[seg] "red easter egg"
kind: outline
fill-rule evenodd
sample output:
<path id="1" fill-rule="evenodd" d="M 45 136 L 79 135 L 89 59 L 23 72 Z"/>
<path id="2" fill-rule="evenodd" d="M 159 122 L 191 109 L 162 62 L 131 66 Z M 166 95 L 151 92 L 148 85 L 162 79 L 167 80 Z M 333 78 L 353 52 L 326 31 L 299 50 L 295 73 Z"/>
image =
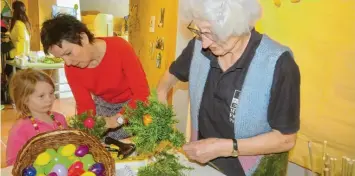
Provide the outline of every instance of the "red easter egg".
<path id="1" fill-rule="evenodd" d="M 84 126 L 88 128 L 93 128 L 95 124 L 95 120 L 91 117 L 88 117 L 84 122 Z"/>
<path id="2" fill-rule="evenodd" d="M 79 176 L 85 172 L 83 168 L 83 163 L 80 161 L 78 161 L 74 163 L 69 167 L 68 174 L 68 176 Z"/>
<path id="3" fill-rule="evenodd" d="M 72 169 L 83 169 L 83 163 L 80 161 L 76 161 L 76 162 L 72 164 L 69 168 L 69 170 Z"/>
<path id="4" fill-rule="evenodd" d="M 75 170 L 71 170 L 71 172 L 68 172 L 68 176 L 81 176 L 84 172 L 85 174 L 85 170 L 83 169 L 73 169 Z"/>

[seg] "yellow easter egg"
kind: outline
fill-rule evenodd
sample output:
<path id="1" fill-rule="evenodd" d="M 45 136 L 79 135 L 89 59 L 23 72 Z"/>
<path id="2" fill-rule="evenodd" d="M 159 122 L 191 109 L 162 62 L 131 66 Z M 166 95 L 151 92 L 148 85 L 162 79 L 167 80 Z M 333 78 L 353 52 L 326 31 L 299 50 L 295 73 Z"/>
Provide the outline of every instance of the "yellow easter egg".
<path id="1" fill-rule="evenodd" d="M 76 146 L 72 144 L 69 144 L 65 146 L 64 145 L 63 149 L 62 149 L 60 154 L 63 156 L 68 156 L 66 157 L 71 156 L 75 153 L 76 149 Z"/>
<path id="2" fill-rule="evenodd" d="M 40 154 L 39 154 L 36 159 L 34 163 L 34 164 L 39 166 L 43 166 L 49 163 L 51 159 L 51 157 L 49 153 L 45 152 L 44 152 Z"/>
<path id="3" fill-rule="evenodd" d="M 35 176 L 47 176 L 44 174 L 38 174 Z"/>
<path id="4" fill-rule="evenodd" d="M 84 173 L 80 176 L 96 176 L 96 174 L 92 172 L 88 171 Z"/>

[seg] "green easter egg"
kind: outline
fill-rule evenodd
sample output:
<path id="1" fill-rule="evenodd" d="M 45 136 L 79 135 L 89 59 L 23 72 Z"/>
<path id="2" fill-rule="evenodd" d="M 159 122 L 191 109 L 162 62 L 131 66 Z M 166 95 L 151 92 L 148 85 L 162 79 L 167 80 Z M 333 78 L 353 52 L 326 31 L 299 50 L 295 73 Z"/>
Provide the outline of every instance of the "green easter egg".
<path id="1" fill-rule="evenodd" d="M 57 153 L 60 154 L 61 154 L 62 150 L 63 150 L 64 146 L 62 146 L 58 148 Z"/>
<path id="2" fill-rule="evenodd" d="M 80 159 L 85 160 L 90 160 L 94 161 L 94 157 L 90 154 L 87 154 L 85 155 Z"/>
<path id="3" fill-rule="evenodd" d="M 71 161 L 66 157 L 62 157 L 59 163 L 60 164 L 64 165 L 67 169 L 71 166 Z"/>
<path id="4" fill-rule="evenodd" d="M 57 153 L 53 156 L 51 163 L 52 162 L 53 162 L 57 164 L 58 163 L 59 163 L 62 157 L 62 156 Z"/>
<path id="5" fill-rule="evenodd" d="M 80 161 L 80 158 L 79 158 L 74 155 L 70 156 L 68 158 L 70 162 L 70 164 L 72 164 L 78 161 Z"/>
<path id="6" fill-rule="evenodd" d="M 87 171 L 94 163 L 95 165 L 95 162 L 93 156 L 91 154 L 87 154 L 81 158 L 81 162 L 82 162 L 84 166 L 84 170 Z"/>
<path id="7" fill-rule="evenodd" d="M 46 174 L 46 175 L 50 173 L 56 163 L 52 162 L 50 162 L 50 163 L 44 166 L 44 174 Z"/>
<path id="8" fill-rule="evenodd" d="M 44 166 L 34 165 L 33 166 L 36 170 L 36 176 L 42 174 L 44 174 Z"/>
<path id="9" fill-rule="evenodd" d="M 61 164 L 65 166 L 67 168 L 69 168 L 71 164 L 70 160 L 66 157 L 62 156 L 58 154 L 56 154 L 52 161 L 53 163 L 57 164 Z"/>
<path id="10" fill-rule="evenodd" d="M 45 152 L 48 153 L 52 158 L 58 153 L 53 149 L 47 149 Z"/>
<path id="11" fill-rule="evenodd" d="M 68 159 L 65 157 L 59 154 L 56 154 L 52 161 L 56 164 L 65 164 L 63 163 L 68 162 Z"/>

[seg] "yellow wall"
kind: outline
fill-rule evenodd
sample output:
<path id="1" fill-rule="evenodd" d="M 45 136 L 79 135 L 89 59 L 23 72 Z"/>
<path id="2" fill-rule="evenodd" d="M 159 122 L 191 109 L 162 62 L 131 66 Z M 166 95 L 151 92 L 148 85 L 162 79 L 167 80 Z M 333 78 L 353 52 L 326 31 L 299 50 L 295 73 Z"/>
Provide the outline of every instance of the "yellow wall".
<path id="1" fill-rule="evenodd" d="M 291 160 L 303 166 L 309 167 L 307 141 L 310 140 L 314 141 L 313 150 L 318 158 L 317 167 L 320 167 L 320 157 L 322 153 L 322 141 L 328 140 L 328 153 L 338 158 L 338 168 L 341 167 L 339 160 L 343 155 L 355 159 L 355 1 L 351 0 L 303 0 L 297 4 L 293 4 L 288 1 L 283 1 L 280 8 L 274 7 L 272 1 L 261 1 L 263 8 L 263 17 L 257 26 L 257 29 L 268 34 L 275 39 L 291 47 L 294 52 L 295 58 L 300 68 L 302 81 L 301 86 L 301 128 L 296 147 L 291 157 Z"/>
<path id="2" fill-rule="evenodd" d="M 57 4 L 57 0 L 38 0 L 39 8 L 39 22 L 40 26 L 41 26 L 43 22 L 51 18 L 52 18 L 52 6 Z"/>
<path id="3" fill-rule="evenodd" d="M 131 43 L 140 59 L 146 73 L 150 88 L 156 88 L 159 80 L 172 61 L 175 60 L 176 37 L 177 25 L 177 20 L 178 0 L 157 0 L 153 1 L 141 0 L 130 0 L 130 9 L 134 11 L 130 11 L 129 28 L 129 42 Z M 150 42 L 156 41 L 157 37 L 164 37 L 165 44 L 165 48 L 162 54 L 162 59 L 161 68 L 156 68 L 156 62 L 155 57 L 158 51 L 157 50 L 152 54 L 150 54 Z M 159 28 L 158 25 L 160 18 L 160 8 L 165 8 L 165 23 L 163 28 Z M 155 32 L 150 34 L 149 29 L 149 24 L 151 15 L 156 17 L 155 26 Z"/>
<path id="4" fill-rule="evenodd" d="M 1 11 L 5 6 L 5 4 L 2 0 L 1 3 Z"/>
<path id="5" fill-rule="evenodd" d="M 124 30 L 125 22 L 124 18 L 118 17 L 114 17 L 113 24 L 113 31 L 119 33 L 121 35 L 125 35 L 124 32 L 125 32 Z"/>

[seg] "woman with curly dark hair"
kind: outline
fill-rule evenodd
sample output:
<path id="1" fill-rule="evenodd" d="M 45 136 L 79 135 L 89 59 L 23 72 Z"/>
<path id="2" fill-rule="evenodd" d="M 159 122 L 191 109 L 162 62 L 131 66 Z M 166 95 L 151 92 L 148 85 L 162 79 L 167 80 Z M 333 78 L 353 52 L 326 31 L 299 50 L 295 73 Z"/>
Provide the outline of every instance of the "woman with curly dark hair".
<path id="1" fill-rule="evenodd" d="M 43 23 L 41 31 L 41 40 L 45 53 L 50 53 L 57 57 L 63 58 L 65 65 L 65 71 L 67 79 L 77 104 L 77 110 L 79 114 L 88 111 L 93 111 L 94 114 L 105 117 L 107 127 L 112 129 L 108 136 L 117 139 L 127 138 L 128 134 L 124 132 L 121 127 L 125 122 L 124 117 L 122 116 L 125 103 L 131 107 L 135 107 L 137 101 L 146 101 L 149 94 L 149 89 L 145 74 L 141 64 L 133 49 L 128 42 L 119 37 L 109 37 L 95 38 L 84 24 L 71 15 L 60 14 L 55 17 Z"/>

